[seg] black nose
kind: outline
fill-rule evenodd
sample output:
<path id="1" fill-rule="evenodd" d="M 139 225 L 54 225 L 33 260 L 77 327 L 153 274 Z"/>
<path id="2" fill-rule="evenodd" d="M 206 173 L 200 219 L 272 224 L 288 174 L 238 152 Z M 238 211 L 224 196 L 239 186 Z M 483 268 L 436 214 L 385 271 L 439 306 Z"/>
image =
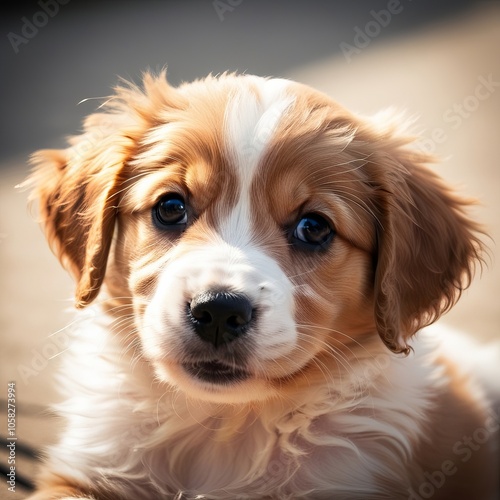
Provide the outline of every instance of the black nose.
<path id="1" fill-rule="evenodd" d="M 252 306 L 248 298 L 243 295 L 229 292 L 204 292 L 194 297 L 192 301 L 188 306 L 188 316 L 192 324 L 197 335 L 204 340 L 210 342 L 216 347 L 229 343 L 239 337 L 246 332 L 253 317 L 253 311 Z"/>

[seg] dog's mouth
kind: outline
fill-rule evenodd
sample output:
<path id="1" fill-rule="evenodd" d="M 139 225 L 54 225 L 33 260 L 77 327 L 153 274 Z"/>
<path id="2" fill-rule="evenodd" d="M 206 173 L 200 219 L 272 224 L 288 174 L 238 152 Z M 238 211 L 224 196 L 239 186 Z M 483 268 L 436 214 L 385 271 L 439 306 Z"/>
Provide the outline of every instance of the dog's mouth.
<path id="1" fill-rule="evenodd" d="M 192 363 L 183 363 L 183 368 L 193 377 L 202 381 L 220 385 L 234 383 L 248 378 L 249 374 L 247 371 L 216 361 L 199 361 Z"/>

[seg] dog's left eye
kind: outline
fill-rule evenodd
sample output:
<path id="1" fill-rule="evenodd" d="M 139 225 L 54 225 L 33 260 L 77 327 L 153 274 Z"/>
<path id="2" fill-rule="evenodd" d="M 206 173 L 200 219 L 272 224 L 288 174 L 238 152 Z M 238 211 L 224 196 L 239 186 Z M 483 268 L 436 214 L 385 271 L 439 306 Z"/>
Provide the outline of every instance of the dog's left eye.
<path id="1" fill-rule="evenodd" d="M 159 202 L 153 207 L 153 219 L 157 226 L 162 227 L 186 225 L 187 221 L 187 208 L 184 199 L 178 194 L 170 194 L 161 198 Z"/>
<path id="2" fill-rule="evenodd" d="M 325 247 L 332 239 L 334 235 L 334 230 L 325 218 L 318 214 L 311 213 L 302 217 L 296 225 L 292 235 L 292 242 L 304 248 L 309 249 L 325 248 Z"/>

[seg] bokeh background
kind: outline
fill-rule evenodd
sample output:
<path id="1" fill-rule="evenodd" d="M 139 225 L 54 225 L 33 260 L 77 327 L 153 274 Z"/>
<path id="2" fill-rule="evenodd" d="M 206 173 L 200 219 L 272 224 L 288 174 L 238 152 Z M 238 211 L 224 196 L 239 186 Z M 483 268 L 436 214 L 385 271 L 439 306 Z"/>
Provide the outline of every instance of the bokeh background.
<path id="1" fill-rule="evenodd" d="M 28 174 L 27 157 L 38 148 L 64 146 L 64 137 L 79 132 L 82 118 L 97 107 L 100 97 L 108 95 L 119 76 L 138 82 L 144 69 L 160 70 L 167 64 L 169 80 L 175 84 L 228 70 L 295 79 L 319 88 L 352 110 L 367 114 L 392 105 L 419 116 L 418 127 L 424 138 L 420 145 L 444 158 L 435 168 L 449 182 L 482 202 L 473 213 L 490 231 L 491 260 L 456 308 L 443 319 L 487 342 L 500 337 L 500 267 L 495 240 L 500 241 L 500 4 L 492 1 L 360 0 L 355 2 L 319 0 L 177 0 L 112 1 L 44 0 L 29 2 L 5 2 L 0 9 L 0 326 L 1 344 L 0 402 L 1 406 L 0 437 L 5 438 L 7 381 L 16 381 L 18 442 L 37 451 L 53 440 L 60 424 L 46 408 L 58 398 L 53 376 L 64 347 L 65 334 L 62 328 L 72 320 L 71 299 L 72 284 L 51 254 L 26 203 L 27 194 L 15 188 Z M 32 478 L 36 461 L 17 450 L 17 474 Z M 18 482 L 15 494 L 8 492 L 2 479 L 0 498 L 21 499 L 27 493 Z M 6 453 L 2 445 L 0 465 L 6 466 Z"/>

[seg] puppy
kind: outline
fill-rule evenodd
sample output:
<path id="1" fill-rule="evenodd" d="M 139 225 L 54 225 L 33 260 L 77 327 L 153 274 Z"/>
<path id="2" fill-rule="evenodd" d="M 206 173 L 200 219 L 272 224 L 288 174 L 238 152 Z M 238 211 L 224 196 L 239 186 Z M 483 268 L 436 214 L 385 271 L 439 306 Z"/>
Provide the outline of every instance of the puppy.
<path id="1" fill-rule="evenodd" d="M 67 422 L 59 443 L 49 450 L 33 499 L 149 500 L 154 499 L 487 499 L 496 496 L 498 465 L 496 450 L 499 410 L 478 378 L 468 371 L 478 347 L 444 331 L 421 330 L 454 305 L 482 258 L 481 228 L 464 214 L 468 203 L 450 191 L 426 165 L 434 159 L 417 148 L 398 121 L 383 115 L 363 120 L 317 91 L 292 81 L 226 74 L 172 88 L 164 75 L 145 75 L 142 88 L 124 83 L 97 113 L 87 118 L 82 135 L 72 138 L 67 149 L 38 151 L 33 158 L 36 167 L 30 180 L 49 244 L 76 282 L 76 307 L 81 310 L 60 378 L 68 399 L 59 409 Z"/>

